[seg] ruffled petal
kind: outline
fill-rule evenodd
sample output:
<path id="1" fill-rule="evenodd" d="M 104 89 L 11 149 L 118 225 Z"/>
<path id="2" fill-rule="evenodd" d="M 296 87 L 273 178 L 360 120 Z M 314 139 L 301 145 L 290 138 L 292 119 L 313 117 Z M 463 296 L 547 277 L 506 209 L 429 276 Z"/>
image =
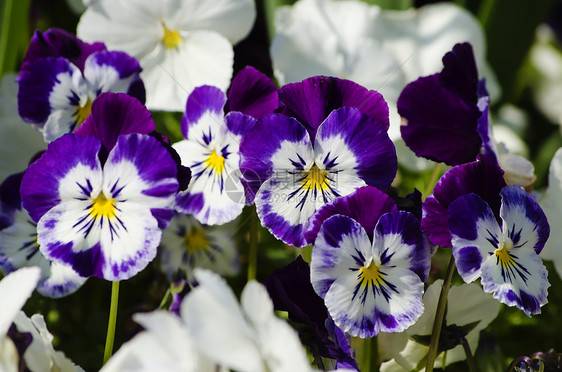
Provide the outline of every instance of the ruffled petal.
<path id="1" fill-rule="evenodd" d="M 277 89 L 271 80 L 267 76 L 251 66 L 246 66 L 233 78 L 229 89 L 228 96 L 227 111 L 239 111 L 246 115 L 259 119 L 267 114 L 271 114 L 278 107 L 279 99 Z"/>
<path id="2" fill-rule="evenodd" d="M 330 217 L 337 214 L 348 216 L 361 224 L 368 235 L 372 240 L 375 227 L 381 215 L 385 213 L 396 211 L 396 204 L 388 195 L 376 188 L 371 186 L 366 186 L 358 189 L 352 194 L 335 199 L 333 203 L 328 204 L 322 207 L 315 215 L 312 222 L 310 230 L 305 233 L 305 237 L 308 243 L 313 243 L 323 222 Z"/>
<path id="3" fill-rule="evenodd" d="M 515 248 L 533 249 L 538 255 L 544 246 L 549 236 L 550 230 L 548 222 L 544 213 L 536 201 L 520 187 L 516 185 L 511 185 L 503 188 L 501 192 L 502 205 L 500 211 L 500 215 L 504 223 L 503 229 L 508 231 L 508 234 Z"/>
<path id="4" fill-rule="evenodd" d="M 429 270 L 431 265 L 431 257 L 429 244 L 424 234 L 422 233 L 420 224 L 416 217 L 411 213 L 400 211 L 388 213 L 381 216 L 376 225 L 373 242 L 373 249 L 379 252 L 382 265 L 394 266 L 404 268 L 412 271 L 417 274 L 422 282 L 426 281 L 429 274 Z"/>
<path id="5" fill-rule="evenodd" d="M 505 183 L 501 169 L 493 160 L 485 156 L 480 156 L 479 160 L 452 168 L 441 177 L 434 189 L 433 194 L 426 198 L 423 207 L 422 228 L 428 236 L 431 243 L 444 247 L 452 247 L 447 220 L 447 209 L 450 203 L 460 196 L 472 193 L 480 195 L 488 204 L 499 222 L 500 199 L 499 194 Z"/>

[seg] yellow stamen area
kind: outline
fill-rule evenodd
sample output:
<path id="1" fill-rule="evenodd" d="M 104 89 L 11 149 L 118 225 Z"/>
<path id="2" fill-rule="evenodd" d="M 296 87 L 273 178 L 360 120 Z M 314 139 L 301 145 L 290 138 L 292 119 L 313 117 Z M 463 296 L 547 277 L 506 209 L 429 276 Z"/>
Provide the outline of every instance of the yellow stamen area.
<path id="1" fill-rule="evenodd" d="M 164 35 L 162 41 L 165 47 L 169 49 L 177 48 L 182 42 L 181 36 L 180 36 L 178 31 L 176 30 L 172 30 L 168 29 L 165 25 L 163 25 L 164 31 Z"/>
<path id="2" fill-rule="evenodd" d="M 494 253 L 497 257 L 500 262 L 504 265 L 509 265 L 514 263 L 514 262 L 513 258 L 509 255 L 509 251 L 513 248 L 513 243 L 510 238 L 505 238 L 505 240 L 499 244 L 498 248 L 496 249 Z"/>
<path id="3" fill-rule="evenodd" d="M 93 202 L 93 204 L 90 210 L 90 215 L 95 219 L 101 217 L 105 217 L 109 219 L 115 217 L 116 213 L 115 212 L 114 199 L 107 199 L 103 193 L 100 193 Z"/>
<path id="4" fill-rule="evenodd" d="M 84 105 L 82 106 L 77 106 L 75 116 L 78 125 L 82 124 L 87 118 L 91 113 L 92 101 L 88 99 Z"/>
<path id="5" fill-rule="evenodd" d="M 321 170 L 314 164 L 308 172 L 303 182 L 303 189 L 309 190 L 313 189 L 317 189 L 324 190 L 328 189 L 328 183 L 326 180 L 328 172 L 327 170 Z"/>
<path id="6" fill-rule="evenodd" d="M 192 228 L 184 237 L 184 245 L 186 250 L 191 254 L 193 254 L 198 251 L 203 251 L 209 249 L 210 246 L 209 241 L 206 236 L 203 229 L 197 228 Z"/>
<path id="7" fill-rule="evenodd" d="M 367 286 L 370 282 L 378 287 L 380 284 L 382 277 L 381 273 L 378 266 L 372 261 L 368 265 L 360 268 L 360 272 L 362 279 L 361 286 Z"/>
<path id="8" fill-rule="evenodd" d="M 225 167 L 225 158 L 222 156 L 217 154 L 216 150 L 213 150 L 212 152 L 205 161 L 206 168 L 210 168 L 214 169 L 215 173 L 221 173 L 224 171 Z"/>

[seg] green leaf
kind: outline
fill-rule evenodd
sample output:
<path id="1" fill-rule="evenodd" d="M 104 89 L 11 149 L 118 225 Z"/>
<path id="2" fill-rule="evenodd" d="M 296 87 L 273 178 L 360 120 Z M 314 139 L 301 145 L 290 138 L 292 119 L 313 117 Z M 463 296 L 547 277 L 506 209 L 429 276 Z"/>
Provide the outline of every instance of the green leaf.
<path id="1" fill-rule="evenodd" d="M 7 72 L 16 71 L 20 60 L 21 60 L 27 48 L 29 42 L 28 21 L 30 0 L 0 0 L 0 70 L 0 76 L 2 76 Z"/>

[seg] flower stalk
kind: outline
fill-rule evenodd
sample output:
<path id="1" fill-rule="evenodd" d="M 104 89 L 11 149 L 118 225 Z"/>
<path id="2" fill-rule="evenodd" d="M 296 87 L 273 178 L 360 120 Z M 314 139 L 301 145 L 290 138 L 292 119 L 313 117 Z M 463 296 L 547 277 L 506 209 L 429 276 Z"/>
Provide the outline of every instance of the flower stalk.
<path id="1" fill-rule="evenodd" d="M 119 281 L 113 281 L 112 284 L 110 310 L 106 340 L 103 363 L 104 365 L 112 355 L 115 335 L 116 323 L 118 307 L 119 287 Z"/>

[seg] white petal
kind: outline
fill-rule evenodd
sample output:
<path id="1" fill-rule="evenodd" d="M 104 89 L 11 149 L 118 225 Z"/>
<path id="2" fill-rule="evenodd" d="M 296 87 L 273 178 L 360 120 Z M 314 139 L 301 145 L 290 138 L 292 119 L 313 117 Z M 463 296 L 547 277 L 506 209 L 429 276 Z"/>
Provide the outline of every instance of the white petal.
<path id="1" fill-rule="evenodd" d="M 550 166 L 548 188 L 545 197 L 539 202 L 544 211 L 551 226 L 559 226 L 562 221 L 562 148 L 559 148 L 555 154 L 551 162 Z M 562 278 L 562 250 L 559 245 L 562 240 L 562 229 L 554 228 L 550 231 L 550 236 L 541 252 L 541 258 L 553 261 L 557 272 L 560 278 Z"/>
<path id="2" fill-rule="evenodd" d="M 521 156 L 514 154 L 504 154 L 500 153 L 498 156 L 498 161 L 500 166 L 504 171 L 504 178 L 507 185 L 518 185 L 525 188 L 532 186 L 537 177 L 534 173 L 534 167 L 531 162 Z"/>
<path id="3" fill-rule="evenodd" d="M 4 277 L 0 282 L 0 301 L 2 305 L 0 308 L 0 340 L 6 335 L 9 328 L 14 319 L 29 297 L 35 288 L 40 278 L 40 269 L 36 267 L 31 267 L 27 268 L 23 268 Z"/>
<path id="4" fill-rule="evenodd" d="M 140 63 L 144 70 L 141 75 L 146 87 L 147 95 L 147 108 L 157 110 L 183 111 L 188 96 L 194 88 L 203 85 L 213 85 L 225 91 L 229 85 L 232 75 L 233 53 L 232 46 L 229 41 L 218 33 L 203 31 L 195 31 L 191 32 L 180 32 L 182 43 L 176 48 L 171 49 L 165 48 L 163 44 L 158 44 L 152 52 L 141 59 Z"/>

